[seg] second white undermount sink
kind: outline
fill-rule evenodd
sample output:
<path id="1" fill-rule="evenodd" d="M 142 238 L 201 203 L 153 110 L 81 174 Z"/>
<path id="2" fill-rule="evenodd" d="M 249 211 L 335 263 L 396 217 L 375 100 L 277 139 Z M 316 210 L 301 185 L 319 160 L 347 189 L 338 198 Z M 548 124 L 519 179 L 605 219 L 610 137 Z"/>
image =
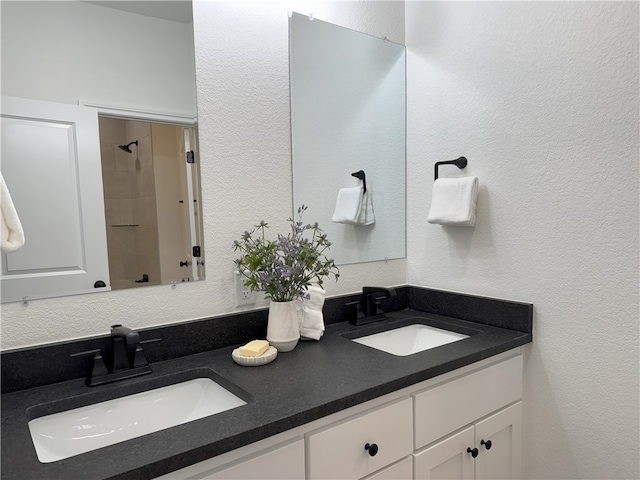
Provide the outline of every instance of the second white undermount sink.
<path id="1" fill-rule="evenodd" d="M 406 356 L 468 338 L 470 336 L 425 325 L 419 324 L 414 324 L 354 339 L 354 342 L 374 348 L 398 356 Z"/>
<path id="2" fill-rule="evenodd" d="M 232 409 L 247 403 L 209 378 L 197 378 L 191 380 L 91 405 L 40 417 L 28 422 L 29 428 L 38 458 L 43 463 L 49 463 L 101 448 Z"/>

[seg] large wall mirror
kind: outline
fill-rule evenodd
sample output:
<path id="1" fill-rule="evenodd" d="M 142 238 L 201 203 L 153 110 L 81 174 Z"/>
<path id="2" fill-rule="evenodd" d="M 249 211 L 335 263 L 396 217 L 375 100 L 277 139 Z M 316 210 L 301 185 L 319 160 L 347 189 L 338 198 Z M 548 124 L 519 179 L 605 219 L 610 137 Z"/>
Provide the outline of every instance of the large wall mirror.
<path id="1" fill-rule="evenodd" d="M 309 207 L 308 217 L 319 223 L 333 243 L 331 251 L 337 265 L 406 257 L 405 177 L 406 100 L 405 87 L 405 46 L 293 12 L 289 23 L 293 185 L 294 207 L 304 204 Z M 352 195 L 365 185 L 368 197 Z M 359 207 L 359 218 L 350 218 Z"/>
<path id="2" fill-rule="evenodd" d="M 192 281 L 204 279 L 204 249 L 202 234 L 192 11 L 190 1 L 1 1 L 2 173 L 25 231 L 26 243 L 20 250 L 2 255 L 2 302 Z"/>

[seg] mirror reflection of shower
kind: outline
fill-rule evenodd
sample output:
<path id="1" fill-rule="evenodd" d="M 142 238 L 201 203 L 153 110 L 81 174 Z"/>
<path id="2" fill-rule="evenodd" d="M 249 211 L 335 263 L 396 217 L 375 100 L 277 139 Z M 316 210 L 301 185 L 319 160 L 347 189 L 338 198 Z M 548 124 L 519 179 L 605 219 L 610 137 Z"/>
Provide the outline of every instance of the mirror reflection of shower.
<path id="1" fill-rule="evenodd" d="M 99 116 L 99 124 L 108 251 L 111 289 L 117 289 L 191 281 L 204 278 L 203 257 L 194 257 L 195 247 L 202 247 L 200 197 L 196 162 L 189 164 L 186 153 L 195 150 L 196 127 L 103 116 Z M 131 161 L 131 154 L 135 154 L 135 162 Z"/>
<path id="2" fill-rule="evenodd" d="M 129 153 L 133 153 L 131 149 L 130 150 L 131 145 L 134 145 L 138 146 L 138 141 L 136 140 L 131 142 L 126 145 L 118 145 L 118 149 L 119 148 L 124 151 Z"/>

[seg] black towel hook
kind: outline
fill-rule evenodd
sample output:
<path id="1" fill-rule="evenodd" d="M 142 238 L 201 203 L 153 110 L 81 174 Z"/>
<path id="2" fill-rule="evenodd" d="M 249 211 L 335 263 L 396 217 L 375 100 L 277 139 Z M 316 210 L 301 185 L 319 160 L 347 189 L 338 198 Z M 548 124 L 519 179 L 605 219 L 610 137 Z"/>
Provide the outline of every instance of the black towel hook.
<path id="1" fill-rule="evenodd" d="M 362 180 L 363 184 L 363 194 L 366 193 L 367 188 L 366 187 L 366 176 L 364 171 L 362 170 L 360 170 L 351 174 L 352 176 Z"/>
<path id="2" fill-rule="evenodd" d="M 462 156 L 458 158 L 457 159 L 448 161 L 436 162 L 434 168 L 434 176 L 435 176 L 434 180 L 438 180 L 438 169 L 439 165 L 452 164 L 456 166 L 460 169 L 464 169 L 467 165 L 467 161 L 466 157 Z"/>

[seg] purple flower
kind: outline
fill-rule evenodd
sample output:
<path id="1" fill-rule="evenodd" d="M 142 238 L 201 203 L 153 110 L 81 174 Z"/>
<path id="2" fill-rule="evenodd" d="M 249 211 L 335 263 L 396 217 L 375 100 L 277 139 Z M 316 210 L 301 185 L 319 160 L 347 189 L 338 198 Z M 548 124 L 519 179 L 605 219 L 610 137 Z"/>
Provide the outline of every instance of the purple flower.
<path id="1" fill-rule="evenodd" d="M 264 230 L 269 226 L 263 219 L 251 232 L 245 231 L 241 238 L 242 242 L 234 241 L 233 248 L 242 252 L 242 256 L 233 262 L 247 273 L 247 285 L 253 289 L 265 292 L 266 297 L 276 301 L 288 301 L 305 296 L 309 298 L 306 288 L 315 280 L 321 286 L 323 277 L 333 275 L 337 281 L 339 272 L 332 259 L 328 260 L 324 253 L 330 244 L 317 223 L 303 223 L 302 215 L 308 208 L 303 205 L 298 210 L 298 219 L 289 218 L 290 231 L 288 235 L 277 234 L 275 241 L 266 239 Z"/>

